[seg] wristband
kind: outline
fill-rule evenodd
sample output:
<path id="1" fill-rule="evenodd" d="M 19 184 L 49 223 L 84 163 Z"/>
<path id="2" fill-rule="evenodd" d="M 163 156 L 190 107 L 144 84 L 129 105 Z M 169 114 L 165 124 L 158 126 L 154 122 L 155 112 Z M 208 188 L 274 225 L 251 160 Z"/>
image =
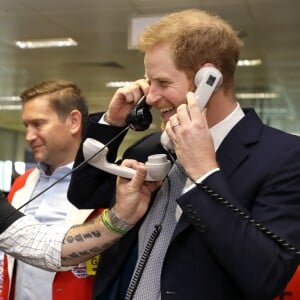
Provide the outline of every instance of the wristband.
<path id="1" fill-rule="evenodd" d="M 135 226 L 132 224 L 128 224 L 118 218 L 115 212 L 114 208 L 110 208 L 112 209 L 106 209 L 102 212 L 101 217 L 102 221 L 106 228 L 115 233 L 123 235 L 133 228 Z"/>

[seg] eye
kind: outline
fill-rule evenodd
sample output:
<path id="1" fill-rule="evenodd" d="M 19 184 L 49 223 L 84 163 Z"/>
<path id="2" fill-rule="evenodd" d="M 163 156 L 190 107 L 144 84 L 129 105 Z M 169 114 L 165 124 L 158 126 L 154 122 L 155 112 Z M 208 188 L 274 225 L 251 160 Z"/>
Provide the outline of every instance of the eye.
<path id="1" fill-rule="evenodd" d="M 32 120 L 26 123 L 24 123 L 25 128 L 28 128 L 29 126 L 33 128 L 37 128 L 35 129 L 41 128 L 45 123 L 46 125 L 46 121 L 44 120 L 40 120 L 41 119 L 37 120 Z"/>
<path id="2" fill-rule="evenodd" d="M 44 120 L 36 120 L 38 121 L 34 122 L 34 126 L 37 128 L 39 128 L 43 126 L 45 123 L 46 125 L 46 121 Z"/>
<path id="3" fill-rule="evenodd" d="M 159 85 L 163 87 L 167 87 L 170 83 L 169 81 L 165 80 L 160 80 L 159 83 Z"/>

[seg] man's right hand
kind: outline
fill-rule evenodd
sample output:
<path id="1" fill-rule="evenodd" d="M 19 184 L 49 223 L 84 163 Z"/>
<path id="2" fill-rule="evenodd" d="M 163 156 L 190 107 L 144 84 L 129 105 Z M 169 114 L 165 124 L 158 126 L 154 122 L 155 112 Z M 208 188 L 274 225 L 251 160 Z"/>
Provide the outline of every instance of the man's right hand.
<path id="1" fill-rule="evenodd" d="M 119 176 L 117 180 L 116 201 L 114 208 L 117 215 L 121 220 L 128 224 L 134 224 L 144 215 L 148 208 L 150 202 L 151 194 L 154 191 L 162 185 L 162 181 L 156 182 L 149 182 L 145 181 L 147 170 L 144 164 L 136 161 L 137 160 L 124 160 L 122 164 L 124 166 L 132 168 L 136 170 L 136 173 L 132 179 L 128 179 L 120 177 Z"/>
<path id="2" fill-rule="evenodd" d="M 106 113 L 105 120 L 107 122 L 111 125 L 118 126 L 124 126 L 126 125 L 125 121 L 128 114 L 135 104 L 144 94 L 147 95 L 149 90 L 149 82 L 145 79 L 140 79 L 127 86 L 118 89 L 115 93 L 109 105 Z"/>

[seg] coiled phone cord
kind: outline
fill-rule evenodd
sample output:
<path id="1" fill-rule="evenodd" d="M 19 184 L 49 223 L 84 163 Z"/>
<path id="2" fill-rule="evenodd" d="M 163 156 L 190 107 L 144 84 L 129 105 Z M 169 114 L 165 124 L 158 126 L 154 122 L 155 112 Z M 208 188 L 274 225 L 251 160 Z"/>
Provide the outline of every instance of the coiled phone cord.
<path id="1" fill-rule="evenodd" d="M 297 255 L 299 255 L 300 254 L 300 250 L 295 247 L 280 237 L 270 230 L 268 228 L 249 216 L 249 215 L 216 193 L 210 188 L 204 184 L 200 183 L 195 183 L 198 188 L 207 193 L 210 197 L 214 199 L 222 205 L 226 207 L 230 210 L 232 211 L 243 219 L 248 221 L 249 223 L 254 225 L 259 230 L 279 244 L 281 246 L 287 249 Z"/>
<path id="2" fill-rule="evenodd" d="M 171 183 L 169 178 L 170 177 L 166 176 L 166 180 L 168 181 L 168 185 L 167 196 L 168 197 L 167 202 L 164 208 L 163 216 L 158 224 L 154 226 L 154 229 L 149 238 L 146 245 L 144 250 L 139 260 L 126 293 L 124 300 L 129 300 L 133 299 L 133 297 L 136 291 L 138 285 L 143 273 L 145 267 L 147 263 L 151 253 L 154 245 L 157 239 L 160 234 L 162 227 L 163 220 L 165 219 L 166 212 L 169 204 L 170 198 Z"/>
<path id="3" fill-rule="evenodd" d="M 188 177 L 195 185 L 199 189 L 207 194 L 213 199 L 223 206 L 224 206 L 242 218 L 255 226 L 259 230 L 278 244 L 283 247 L 297 255 L 300 255 L 300 250 L 295 247 L 280 237 L 270 230 L 268 228 L 249 216 L 248 214 L 234 205 L 214 191 L 209 187 L 202 183 L 198 183 L 190 177 L 184 169 L 176 160 L 172 153 L 168 151 L 168 156 L 174 164 L 176 164 L 180 171 Z M 150 255 L 156 240 L 160 233 L 162 226 L 161 226 L 164 216 L 160 223 L 156 225 L 154 230 L 151 235 L 148 241 L 144 251 L 138 263 L 138 265 L 133 275 L 124 300 L 132 300 Z M 170 193 L 170 182 L 168 176 L 169 188 L 168 193 Z M 169 204 L 167 202 L 164 215 Z"/>
<path id="4" fill-rule="evenodd" d="M 133 298 L 142 275 L 145 267 L 152 251 L 154 245 L 161 231 L 162 227 L 160 224 L 159 225 L 155 225 L 155 227 L 148 240 L 144 250 L 142 254 L 136 269 L 133 275 L 130 283 L 125 296 L 124 300 L 130 300 Z"/>
<path id="5" fill-rule="evenodd" d="M 177 163 L 172 154 L 169 152 L 169 156 L 173 162 L 178 166 L 179 170 L 185 174 L 196 186 L 199 189 L 207 194 L 223 206 L 224 206 L 239 216 L 243 219 L 248 221 L 248 223 L 252 224 L 259 230 L 276 242 L 276 243 L 297 255 L 300 255 L 300 250 L 295 247 L 285 240 L 260 223 L 245 212 L 228 201 L 221 196 L 206 185 L 202 183 L 198 183 L 190 177 L 181 165 Z"/>

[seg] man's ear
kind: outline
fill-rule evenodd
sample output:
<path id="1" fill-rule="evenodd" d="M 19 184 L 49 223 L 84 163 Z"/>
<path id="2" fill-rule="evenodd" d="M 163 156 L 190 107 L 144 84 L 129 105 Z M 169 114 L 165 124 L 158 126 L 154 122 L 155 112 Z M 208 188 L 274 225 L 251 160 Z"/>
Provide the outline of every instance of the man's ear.
<path id="1" fill-rule="evenodd" d="M 75 134 L 79 132 L 81 133 L 82 129 L 82 116 L 80 112 L 80 111 L 75 109 L 71 111 L 68 117 L 68 121 L 70 125 L 72 134 Z"/>

